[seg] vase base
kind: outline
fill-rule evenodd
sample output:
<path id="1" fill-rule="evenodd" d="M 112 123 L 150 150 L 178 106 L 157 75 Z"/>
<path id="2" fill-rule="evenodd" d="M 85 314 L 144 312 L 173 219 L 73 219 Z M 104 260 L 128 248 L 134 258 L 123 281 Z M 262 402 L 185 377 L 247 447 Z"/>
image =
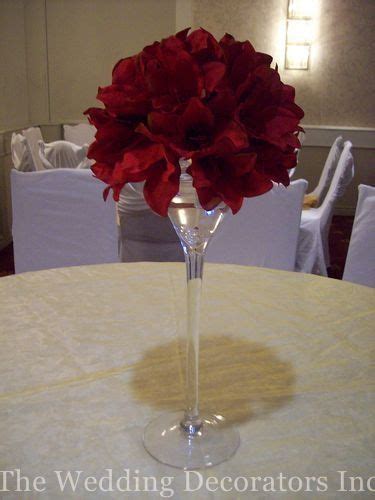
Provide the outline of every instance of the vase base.
<path id="1" fill-rule="evenodd" d="M 191 437 L 183 430 L 180 424 L 184 412 L 175 412 L 162 415 L 150 422 L 145 429 L 143 439 L 144 445 L 149 454 L 162 463 L 181 469 L 188 470 L 207 468 L 228 460 L 236 451 L 240 443 L 239 431 L 227 424 L 224 418 L 219 415 L 210 415 L 201 417 L 202 427 L 198 434 Z"/>

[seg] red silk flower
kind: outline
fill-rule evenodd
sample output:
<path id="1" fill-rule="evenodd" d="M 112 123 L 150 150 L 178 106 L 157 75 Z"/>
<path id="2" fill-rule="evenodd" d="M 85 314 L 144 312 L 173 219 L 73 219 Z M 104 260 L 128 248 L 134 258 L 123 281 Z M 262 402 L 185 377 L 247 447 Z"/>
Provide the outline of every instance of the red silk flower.
<path id="1" fill-rule="evenodd" d="M 166 216 L 170 201 L 178 192 L 181 171 L 178 161 L 182 158 L 192 160 L 188 170 L 202 206 L 208 210 L 223 201 L 236 213 L 241 207 L 243 198 L 260 195 L 271 189 L 273 181 L 289 185 L 288 170 L 296 165 L 296 150 L 300 145 L 297 135 L 301 129 L 299 123 L 304 114 L 294 101 L 294 88 L 282 83 L 277 69 L 271 68 L 272 56 L 255 51 L 249 41 L 239 42 L 227 33 L 219 42 L 203 28 L 191 32 L 187 29 L 146 47 L 137 55 L 120 60 L 113 69 L 111 85 L 99 89 L 97 97 L 104 105 L 104 109 L 90 108 L 84 112 L 97 130 L 95 138 L 88 151 L 88 157 L 95 160 L 92 170 L 96 176 L 108 185 L 105 197 L 112 188 L 114 199 L 118 200 L 121 190 L 126 183 L 144 181 L 144 196 L 151 208 L 162 216 Z"/>

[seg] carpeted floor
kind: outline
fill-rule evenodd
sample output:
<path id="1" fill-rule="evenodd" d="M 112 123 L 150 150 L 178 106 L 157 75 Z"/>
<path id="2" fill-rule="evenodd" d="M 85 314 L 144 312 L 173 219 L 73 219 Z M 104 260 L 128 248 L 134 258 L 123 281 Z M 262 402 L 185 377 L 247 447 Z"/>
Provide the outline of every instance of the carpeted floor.
<path id="1" fill-rule="evenodd" d="M 332 222 L 329 241 L 331 260 L 331 266 L 328 270 L 329 277 L 337 279 L 341 279 L 342 277 L 349 243 L 353 222 L 353 217 L 349 216 L 334 216 Z M 14 273 L 13 246 L 10 245 L 0 252 L 0 277 L 9 275 Z"/>
<path id="2" fill-rule="evenodd" d="M 331 262 L 331 267 L 327 269 L 329 277 L 337 279 L 342 279 L 347 254 L 350 240 L 354 217 L 352 216 L 334 216 L 332 221 L 329 238 L 329 243 Z"/>
<path id="3" fill-rule="evenodd" d="M 0 252 L 0 277 L 7 276 L 7 275 L 14 274 L 14 268 L 13 249 L 13 245 L 11 244 L 8 246 Z"/>

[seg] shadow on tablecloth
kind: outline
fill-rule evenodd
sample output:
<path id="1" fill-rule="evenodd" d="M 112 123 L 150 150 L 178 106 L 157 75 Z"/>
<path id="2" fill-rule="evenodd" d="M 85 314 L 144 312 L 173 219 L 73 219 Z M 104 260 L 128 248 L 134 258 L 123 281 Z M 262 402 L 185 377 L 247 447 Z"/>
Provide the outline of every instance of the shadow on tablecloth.
<path id="1" fill-rule="evenodd" d="M 201 338 L 200 351 L 200 405 L 202 410 L 224 415 L 229 423 L 238 423 L 257 418 L 266 413 L 274 411 L 289 402 L 294 396 L 295 375 L 292 364 L 280 359 L 274 350 L 262 344 L 235 337 L 221 335 Z M 143 358 L 133 366 L 130 388 L 134 398 L 155 408 L 165 411 L 183 409 L 185 404 L 184 371 L 184 350 L 178 341 L 173 341 L 145 351 Z"/>

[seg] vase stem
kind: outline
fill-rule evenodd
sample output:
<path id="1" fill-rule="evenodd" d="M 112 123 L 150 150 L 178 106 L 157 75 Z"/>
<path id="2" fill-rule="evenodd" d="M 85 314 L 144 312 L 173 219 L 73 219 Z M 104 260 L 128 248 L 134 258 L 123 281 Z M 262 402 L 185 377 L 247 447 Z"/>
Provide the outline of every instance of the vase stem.
<path id="1" fill-rule="evenodd" d="M 187 334 L 186 357 L 186 407 L 183 419 L 180 427 L 192 437 L 200 431 L 202 423 L 199 417 L 199 331 L 200 309 L 201 293 L 204 257 L 204 252 L 199 252 L 195 249 L 189 249 L 185 247 L 185 255 L 187 279 Z"/>
<path id="2" fill-rule="evenodd" d="M 179 192 L 171 202 L 167 213 L 181 242 L 185 254 L 187 285 L 186 344 L 186 406 L 182 416 L 180 411 L 167 416 L 162 415 L 149 423 L 144 432 L 144 444 L 149 453 L 163 463 L 187 470 L 193 470 L 218 464 L 229 458 L 239 446 L 239 436 L 236 430 L 226 425 L 224 417 L 215 413 L 201 414 L 199 406 L 199 327 L 203 269 L 206 249 L 209 242 L 224 216 L 226 209 L 225 205 L 221 204 L 211 210 L 204 210 L 200 205 L 190 176 L 181 174 Z"/>

